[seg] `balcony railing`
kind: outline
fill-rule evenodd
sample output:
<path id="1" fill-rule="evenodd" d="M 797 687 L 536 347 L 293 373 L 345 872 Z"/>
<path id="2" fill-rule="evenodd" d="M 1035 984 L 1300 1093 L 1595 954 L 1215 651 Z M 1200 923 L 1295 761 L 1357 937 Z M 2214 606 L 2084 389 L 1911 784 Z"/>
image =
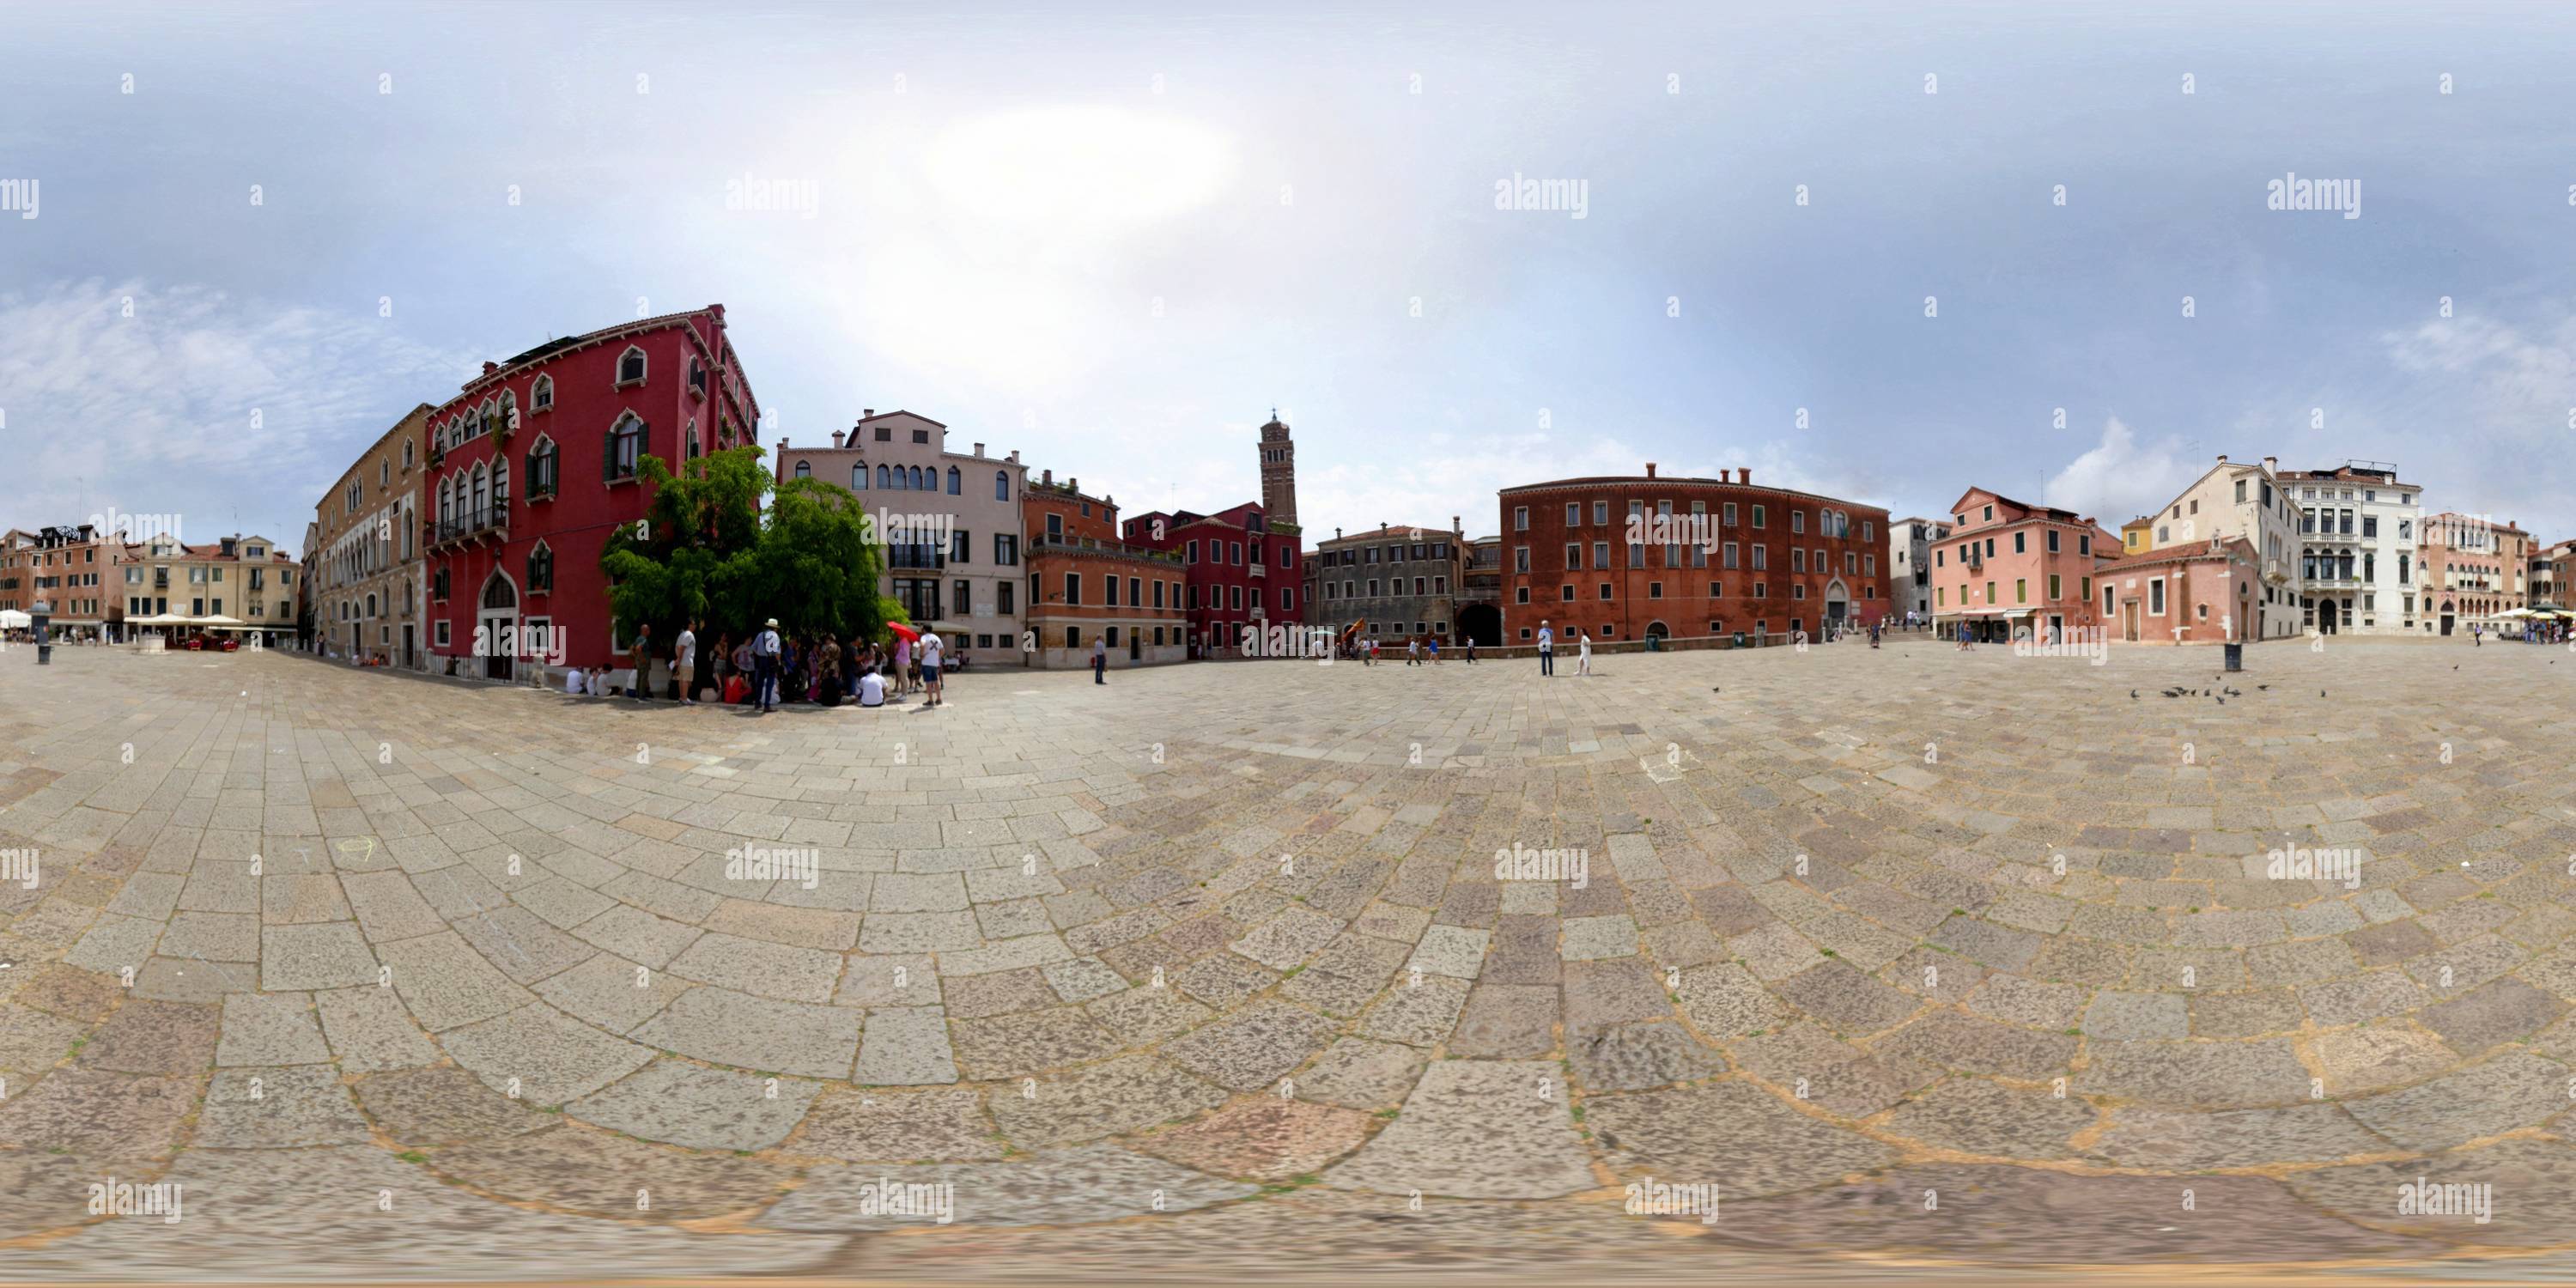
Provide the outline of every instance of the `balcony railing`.
<path id="1" fill-rule="evenodd" d="M 507 503 L 497 503 L 455 513 L 445 518 L 428 521 L 424 526 L 429 543 L 434 546 L 460 540 L 488 532 L 507 532 Z"/>
<path id="2" fill-rule="evenodd" d="M 935 545 L 907 544 L 887 547 L 887 565 L 888 569 L 913 570 L 938 570 L 946 568 L 946 549 Z"/>

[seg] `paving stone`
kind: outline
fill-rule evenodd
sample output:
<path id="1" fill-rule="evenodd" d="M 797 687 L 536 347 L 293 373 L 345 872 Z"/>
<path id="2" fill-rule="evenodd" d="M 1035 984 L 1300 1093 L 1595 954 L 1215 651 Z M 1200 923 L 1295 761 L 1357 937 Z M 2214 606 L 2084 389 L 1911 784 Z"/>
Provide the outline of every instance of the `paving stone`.
<path id="1" fill-rule="evenodd" d="M 1271 1096 L 1251 1096 L 1198 1121 L 1143 1134 L 1128 1142 L 1135 1149 L 1211 1175 L 1259 1180 L 1278 1180 L 1318 1172 L 1360 1147 L 1370 1124 L 1368 1115 L 1353 1110 Z"/>
<path id="2" fill-rule="evenodd" d="M 316 1013 L 340 1070 L 349 1074 L 424 1066 L 436 1060 L 437 1052 L 420 1032 L 393 989 L 372 985 L 312 994 Z"/>
<path id="3" fill-rule="evenodd" d="M 2069 1139 L 2093 1127 L 2098 1114 L 2086 1101 L 2042 1091 L 2013 1089 L 1977 1079 L 1951 1078 L 1919 1094 L 1898 1107 L 1882 1124 L 1885 1132 L 1958 1152 L 2023 1159 L 2055 1159 L 2070 1156 Z"/>
<path id="4" fill-rule="evenodd" d="M 884 1168 L 827 1169 L 810 1176 L 804 1185 L 761 1217 L 761 1225 L 777 1229 L 842 1231 L 954 1222 L 978 1228 L 1103 1222 L 1155 1213 L 1155 1196 L 1161 1196 L 1161 1215 L 1185 1211 L 1257 1193 L 1254 1186 L 1211 1178 L 1146 1155 L 1111 1145 L 1094 1145 L 1003 1162 Z M 872 1197 L 885 1186 L 947 1185 L 954 1207 L 942 1215 L 874 1215 Z"/>
<path id="5" fill-rule="evenodd" d="M 228 994 L 226 996 L 215 1063 L 228 1066 L 320 1064 L 332 1059 L 306 994 Z"/>
<path id="6" fill-rule="evenodd" d="M 714 1063 L 755 1071 L 819 1078 L 849 1078 L 859 1047 L 863 1017 L 849 1008 L 787 1002 L 703 986 L 691 989 L 630 1034 L 634 1042 Z"/>
<path id="7" fill-rule="evenodd" d="M 1548 1055 L 1557 1049 L 1554 1028 L 1559 1006 L 1559 991 L 1542 986 L 1487 983 L 1476 984 L 1448 1042 L 1448 1053 L 1454 1057 L 1523 1059 Z"/>
<path id="8" fill-rule="evenodd" d="M 854 1161 L 979 1161 L 1003 1158 L 1007 1146 L 983 1110 L 983 1092 L 972 1088 L 941 1088 L 917 1091 L 830 1089 L 812 1102 L 789 1152 Z"/>
<path id="9" fill-rule="evenodd" d="M 1628 1091 L 1699 1080 L 1724 1071 L 1726 1064 L 1721 1055 L 1692 1039 L 1679 1025 L 1670 1023 L 1635 1023 L 1571 1034 L 1568 1040 L 1568 1056 L 1578 1079 L 1587 1092 Z"/>
<path id="10" fill-rule="evenodd" d="M 1344 1036 L 1295 1078 L 1295 1093 L 1302 1098 L 1354 1108 L 1375 1109 L 1396 1104 L 1411 1091 L 1429 1060 L 1428 1053 L 1408 1045 Z"/>
<path id="11" fill-rule="evenodd" d="M 1328 1184 L 1400 1195 L 1420 1194 L 1494 1198 L 1547 1198 L 1590 1189 L 1595 1185 L 1581 1138 L 1576 1133 L 1557 1066 L 1547 1062 L 1443 1060 L 1430 1065 L 1398 1115 L 1352 1157 L 1324 1175 Z M 1552 1094 L 1541 1094 L 1543 1081 L 1554 1087 Z"/>
<path id="12" fill-rule="evenodd" d="M 449 1147 L 430 1154 L 430 1167 L 439 1175 L 500 1196 L 605 1217 L 631 1218 L 637 1213 L 639 1192 L 651 1203 L 650 1211 L 662 1220 L 682 1220 L 745 1212 L 765 1205 L 784 1187 L 789 1175 L 774 1165 L 754 1159 L 670 1149 L 568 1124 L 553 1131 Z"/>
<path id="13" fill-rule="evenodd" d="M 2286 1039 L 2213 1043 L 2173 1042 L 2093 1042 L 2086 1049 L 2093 1065 L 2077 1077 L 2073 1088 L 2080 1094 L 2110 1095 L 2155 1106 L 2194 1108 L 2232 1108 L 2286 1104 L 2310 1098 L 2310 1076 Z"/>
<path id="14" fill-rule="evenodd" d="M 2189 1036 L 2188 1001 L 2183 995 L 2166 993 L 2131 993 L 2104 991 L 2096 995 L 2088 1009 L 2082 1026 L 2086 1035 L 2096 1039 L 2119 1041 L 2168 1039 L 2177 1040 Z"/>
<path id="15" fill-rule="evenodd" d="M 263 928 L 259 988 L 271 991 L 309 991 L 375 983 L 379 965 L 353 922 L 327 922 L 301 925 L 268 925 Z"/>
<path id="16" fill-rule="evenodd" d="M 414 1017 L 434 1034 L 494 1018 L 530 1004 L 534 996 L 513 982 L 457 934 L 446 932 L 417 939 L 377 945 L 377 951 L 392 980 L 392 985 Z M 376 978 L 371 970 L 368 984 Z"/>
<path id="17" fill-rule="evenodd" d="M 2543 1123 L 2568 1109 L 2569 1067 L 2525 1052 L 2508 1051 L 2477 1065 L 2465 1067 L 2410 1087 L 2351 1098 L 2343 1103 L 2357 1121 L 2403 1147 L 2418 1150 L 2450 1148 L 2478 1138 Z"/>
<path id="18" fill-rule="evenodd" d="M 78 1063 L 87 1068 L 139 1074 L 181 1074 L 202 1071 L 214 1063 L 221 1027 L 221 1012 L 214 1007 L 136 1000 L 116 1009 L 79 1052 Z"/>
<path id="19" fill-rule="evenodd" d="M 1677 1002 L 1684 1016 L 1701 1037 L 1720 1041 L 1774 1027 L 1788 1017 L 1789 1011 L 1747 969 L 1730 961 L 1682 971 Z"/>
<path id="20" fill-rule="evenodd" d="M 2089 1151 L 2115 1166 L 2190 1171 L 2332 1161 L 2386 1151 L 2386 1143 L 2354 1122 L 2340 1105 L 2321 1102 L 2275 1108 L 2190 1113 L 2126 1107 L 2112 1112 L 2110 1126 Z"/>
<path id="21" fill-rule="evenodd" d="M 1936 1010 L 1872 1043 L 1871 1050 L 1882 1056 L 1916 1062 L 1932 1067 L 2032 1081 L 2050 1079 L 2067 1073 L 2080 1044 L 2072 1035 L 2042 1033 L 1954 1012 Z"/>
<path id="22" fill-rule="evenodd" d="M 439 1039 L 448 1054 L 495 1089 L 541 1106 L 559 1105 L 586 1095 L 638 1068 L 652 1057 L 650 1049 L 603 1033 L 539 1002 L 503 1016 L 449 1032 Z"/>
<path id="23" fill-rule="evenodd" d="M 989 1111 L 1005 1136 L 1022 1147 L 1032 1149 L 1096 1140 L 1191 1116 L 1223 1102 L 1226 1093 L 1204 1080 L 1152 1056 L 1133 1054 L 1034 1080 L 1036 1085 L 1007 1086 L 988 1101 Z"/>
<path id="24" fill-rule="evenodd" d="M 563 1105 L 566 1116 L 643 1139 L 695 1148 L 758 1151 L 780 1143 L 804 1116 L 820 1087 L 809 1080 L 763 1076 L 697 1066 L 665 1058 L 656 1060 L 614 1084 Z"/>
<path id="25" fill-rule="evenodd" d="M 207 1080 L 204 1074 L 158 1077 L 128 1075 L 81 1068 L 53 1072 L 34 1087 L 0 1102 L 0 1144 L 27 1150 L 59 1150 L 95 1159 L 134 1163 L 166 1156 L 177 1143 L 184 1119 L 194 1112 Z"/>
<path id="26" fill-rule="evenodd" d="M 336 1072 L 326 1067 L 302 1066 L 223 1070 L 213 1075 L 192 1141 L 199 1148 L 278 1149 L 366 1143 L 370 1136 L 369 1127 Z"/>
<path id="27" fill-rule="evenodd" d="M 2489 982 L 2468 992 L 2424 1007 L 2417 1017 L 2420 1023 L 2441 1037 L 2455 1051 L 2467 1058 L 2476 1056 L 2503 1042 L 2519 1039 L 2549 1024 L 2567 1011 L 2566 1003 L 2509 975 Z"/>
<path id="28" fill-rule="evenodd" d="M 527 1134 L 556 1126 L 560 1119 L 536 1111 L 525 1101 L 513 1102 L 496 1092 L 467 1070 L 452 1067 L 397 1069 L 358 1080 L 351 1088 L 364 1112 L 392 1140 L 406 1146 L 435 1146 Z"/>
<path id="29" fill-rule="evenodd" d="M 1261 1090 L 1275 1086 L 1277 1080 L 1326 1046 L 1334 1035 L 1332 1025 L 1309 1012 L 1284 1002 L 1270 1002 L 1224 1017 L 1164 1045 L 1163 1054 L 1174 1063 L 1220 1085 L 1239 1091 Z"/>
<path id="30" fill-rule="evenodd" d="M 1490 931 L 1435 924 L 1426 931 L 1407 969 L 1472 980 L 1479 974 L 1491 935 Z"/>
<path id="31" fill-rule="evenodd" d="M 978 1020 L 959 1020 L 950 1026 L 956 1064 L 966 1077 L 978 1080 L 1016 1078 L 1037 1072 L 1101 1059 L 1118 1052 L 1118 1040 L 1079 1007 L 1061 1007 Z"/>
<path id="32" fill-rule="evenodd" d="M 2372 1163 L 2299 1172 L 2286 1178 L 2290 1187 L 2309 1203 L 2368 1225 L 2445 1242 L 2508 1248 L 2533 1248 L 2563 1244 L 2569 1220 L 2576 1220 L 2576 1154 L 2565 1142 L 2524 1139 L 2501 1140 L 2482 1147 L 2397 1163 Z"/>
<path id="33" fill-rule="evenodd" d="M 946 1084 L 958 1081 L 958 1071 L 950 1044 L 947 1018 L 940 1007 L 916 1008 L 875 1008 L 868 1012 L 854 1080 L 864 1085 L 881 1086 Z"/>
<path id="34" fill-rule="evenodd" d="M 1587 1098 L 1585 1123 L 1601 1146 L 1612 1153 L 1611 1168 L 1624 1177 L 1647 1171 L 1666 1178 L 1725 1177 L 1729 1198 L 1776 1193 L 1831 1182 L 1851 1173 L 1870 1171 L 1894 1159 L 1895 1151 L 1878 1141 L 1800 1114 L 1766 1092 L 1740 1081 L 1720 1081 L 1681 1088 Z"/>
<path id="35" fill-rule="evenodd" d="M 1885 1029 L 1912 1014 L 1919 1005 L 1914 997 L 1858 971 L 1847 963 L 1831 959 L 1776 984 L 1774 992 L 1783 1000 L 1843 1033 L 1865 1034 Z"/>
<path id="36" fill-rule="evenodd" d="M 2317 1034 L 2313 1044 L 2330 1094 L 2343 1095 L 2410 1083 L 2451 1068 L 2460 1057 L 2431 1034 L 2411 1029 L 2367 1026 Z"/>

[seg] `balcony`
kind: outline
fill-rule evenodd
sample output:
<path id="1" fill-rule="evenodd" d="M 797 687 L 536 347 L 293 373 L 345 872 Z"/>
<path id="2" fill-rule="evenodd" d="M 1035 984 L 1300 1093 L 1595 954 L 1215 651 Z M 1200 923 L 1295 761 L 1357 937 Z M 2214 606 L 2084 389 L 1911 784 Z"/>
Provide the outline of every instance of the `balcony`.
<path id="1" fill-rule="evenodd" d="M 894 570 L 943 570 L 946 565 L 946 550 L 940 546 L 921 544 L 907 544 L 887 546 L 887 568 Z"/>
<path id="2" fill-rule="evenodd" d="M 428 545 L 433 548 L 464 541 L 488 534 L 496 534 L 507 539 L 507 503 L 497 503 L 455 513 L 445 518 L 424 521 L 424 534 Z"/>

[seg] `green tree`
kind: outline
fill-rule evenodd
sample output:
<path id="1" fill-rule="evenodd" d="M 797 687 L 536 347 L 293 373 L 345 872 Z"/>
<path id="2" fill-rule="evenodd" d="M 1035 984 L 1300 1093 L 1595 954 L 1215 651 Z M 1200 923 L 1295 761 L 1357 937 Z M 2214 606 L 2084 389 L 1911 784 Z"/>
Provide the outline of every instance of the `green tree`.
<path id="1" fill-rule="evenodd" d="M 763 463 L 764 449 L 748 444 L 691 461 L 676 477 L 659 457 L 647 455 L 639 462 L 639 479 L 652 493 L 646 519 L 613 532 L 600 563 L 612 582 L 611 607 L 619 629 L 629 635 L 649 623 L 658 641 L 670 641 L 688 620 L 703 621 L 712 632 L 744 632 L 775 616 L 788 633 L 827 631 L 870 638 L 901 613 L 876 592 L 882 563 L 857 496 L 832 484 L 800 478 L 778 486 Z"/>

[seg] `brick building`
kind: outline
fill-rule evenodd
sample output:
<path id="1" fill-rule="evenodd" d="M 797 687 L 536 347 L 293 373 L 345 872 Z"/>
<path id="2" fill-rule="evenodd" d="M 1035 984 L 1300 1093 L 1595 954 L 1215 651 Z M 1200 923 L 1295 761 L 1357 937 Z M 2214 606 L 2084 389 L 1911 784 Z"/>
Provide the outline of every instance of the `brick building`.
<path id="1" fill-rule="evenodd" d="M 1122 528 L 1126 544 L 1178 553 L 1183 568 L 1189 657 L 1240 657 L 1243 629 L 1302 625 L 1303 571 L 1298 529 L 1293 524 L 1273 523 L 1259 503 L 1245 503 L 1207 515 L 1189 511 L 1156 511 L 1126 519 Z"/>
<path id="2" fill-rule="evenodd" d="M 1893 606 L 1880 563 L 1885 556 L 1886 510 L 1751 482 L 1750 469 L 1732 470 L 1715 479 L 1659 477 L 1651 462 L 1642 476 L 1572 478 L 1505 488 L 1499 495 L 1503 643 L 1531 645 L 1542 618 L 1553 622 L 1561 639 L 1570 628 L 1586 630 L 1603 640 L 1821 631 L 1829 621 L 1858 626 L 1885 617 Z"/>
<path id="3" fill-rule="evenodd" d="M 1407 638 L 1428 635 L 1452 646 L 1461 634 L 1468 546 L 1460 519 L 1454 515 L 1448 530 L 1382 525 L 1378 530 L 1347 537 L 1339 530 L 1309 554 L 1314 585 L 1305 620 L 1339 633 L 1356 622 L 1361 626 L 1354 638 L 1400 647 Z"/>
<path id="4" fill-rule="evenodd" d="M 626 645 L 613 624 L 601 555 L 612 529 L 644 518 L 650 502 L 639 473 L 642 456 L 659 456 L 676 473 L 712 451 L 753 443 L 758 433 L 758 407 L 726 332 L 721 303 L 696 311 L 642 319 L 550 342 L 485 368 L 430 414 L 422 501 L 430 652 L 458 674 L 509 680 L 529 666 L 614 666 Z"/>
<path id="5" fill-rule="evenodd" d="M 2252 543 L 2242 536 L 2215 537 L 2156 549 L 2140 555 L 2119 558 L 2098 568 L 2101 618 L 2110 624 L 2111 637 L 2127 642 L 2160 645 L 2241 642 L 2251 639 L 2260 619 L 2256 609 L 2262 585 L 2261 559 Z"/>
<path id="6" fill-rule="evenodd" d="M 382 435 L 317 503 L 307 552 L 315 630 L 325 654 L 346 660 L 382 656 L 393 666 L 426 671 L 429 656 L 422 642 L 424 593 L 420 521 L 420 487 L 427 426 L 433 409 L 423 402 Z"/>
<path id="7" fill-rule="evenodd" d="M 1933 616 L 1937 627 L 1948 633 L 1964 622 L 1981 638 L 2004 639 L 2023 629 L 2044 640 L 2070 630 L 2090 631 L 2105 626 L 2093 594 L 2099 566 L 2121 556 L 2121 540 L 2091 519 L 2066 510 L 2023 503 L 1987 489 L 1971 487 L 1954 503 L 1951 535 L 1932 547 Z"/>
<path id="8" fill-rule="evenodd" d="M 2511 521 L 2499 524 L 2481 517 L 2447 512 L 2425 517 L 2418 538 L 2417 592 L 2420 600 L 2419 626 L 2424 633 L 2444 636 L 2466 632 L 2473 623 L 2496 627 L 2498 614 L 2530 606 L 2530 560 L 2536 544 L 2530 535 Z"/>
<path id="9" fill-rule="evenodd" d="M 1026 632 L 1019 649 L 1021 665 L 1045 669 L 1087 666 L 1094 641 L 1105 644 L 1113 667 L 1160 664 L 1187 658 L 1184 568 L 1172 552 L 1123 542 L 1114 499 L 1083 494 L 1074 478 L 1057 483 L 1048 469 L 1022 493 L 1022 527 L 1027 539 Z"/>
<path id="10" fill-rule="evenodd" d="M 2566 540 L 2536 551 L 2531 558 L 2530 593 L 2532 607 L 2565 611 L 2576 607 L 2576 540 Z"/>
<path id="11" fill-rule="evenodd" d="M 82 523 L 9 534 L 0 581 L 18 583 L 0 594 L 0 605 L 31 613 L 38 601 L 50 608 L 50 629 L 56 638 L 107 637 L 116 634 L 111 628 L 122 620 L 124 603 L 115 585 L 115 562 L 123 543 L 94 523 Z"/>

